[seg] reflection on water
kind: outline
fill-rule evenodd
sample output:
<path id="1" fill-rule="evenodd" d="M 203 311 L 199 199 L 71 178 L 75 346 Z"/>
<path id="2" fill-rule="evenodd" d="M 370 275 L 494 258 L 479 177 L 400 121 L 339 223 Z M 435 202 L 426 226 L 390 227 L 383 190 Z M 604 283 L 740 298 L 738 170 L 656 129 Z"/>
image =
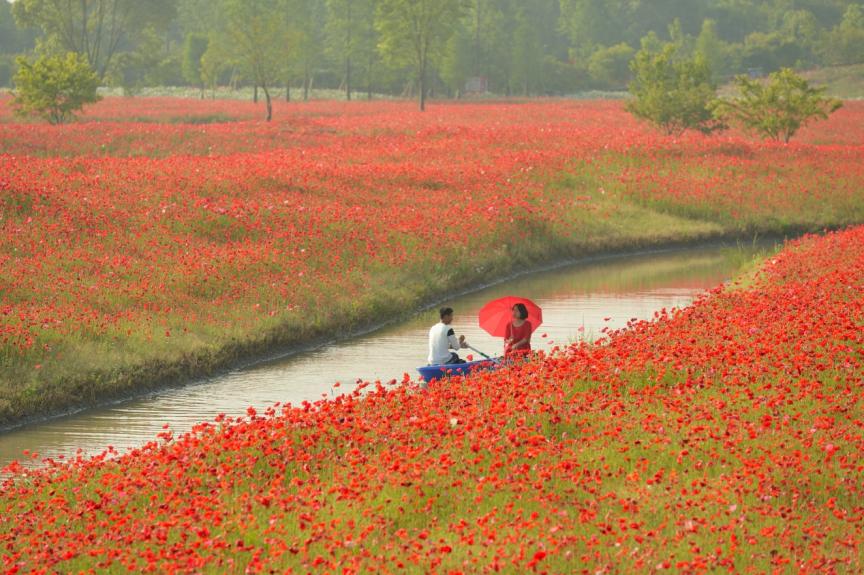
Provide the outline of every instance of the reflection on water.
<path id="1" fill-rule="evenodd" d="M 39 424 L 0 435 L 0 467 L 20 457 L 24 449 L 44 456 L 73 455 L 79 448 L 90 455 L 112 446 L 121 451 L 153 439 L 166 423 L 176 432 L 187 431 L 193 424 L 215 418 L 218 414 L 241 415 L 248 407 L 265 408 L 277 402 L 298 404 L 350 391 L 358 379 L 370 381 L 400 379 L 405 372 L 415 376 L 414 368 L 424 363 L 427 352 L 426 331 L 438 318 L 433 309 L 410 320 L 360 338 L 282 360 L 213 378 L 197 384 Z M 686 306 L 699 294 L 724 282 L 736 271 L 736 266 L 719 247 L 610 259 L 522 277 L 448 302 L 456 309 L 455 329 L 465 334 L 472 345 L 490 354 L 501 353 L 502 342 L 483 333 L 477 325 L 477 313 L 486 301 L 509 294 L 532 298 L 543 308 L 546 323 L 538 330 L 534 347 L 541 349 L 599 335 L 603 327 L 620 328 L 633 318 L 650 319 L 658 309 Z"/>

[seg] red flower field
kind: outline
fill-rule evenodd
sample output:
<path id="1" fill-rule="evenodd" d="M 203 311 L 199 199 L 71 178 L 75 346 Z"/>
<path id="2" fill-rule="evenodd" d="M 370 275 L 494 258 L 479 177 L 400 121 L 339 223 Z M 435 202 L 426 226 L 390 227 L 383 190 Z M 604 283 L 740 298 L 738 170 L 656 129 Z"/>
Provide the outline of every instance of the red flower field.
<path id="1" fill-rule="evenodd" d="M 851 573 L 864 571 L 864 394 L 864 227 L 793 242 L 739 283 L 720 288 L 686 310 L 665 312 L 593 344 L 576 345 L 544 359 L 502 371 L 436 385 L 420 394 L 410 385 L 296 407 L 280 407 L 239 420 L 200 425 L 192 434 L 173 438 L 168 430 L 159 441 L 116 459 L 75 462 L 38 472 L 22 472 L 5 482 L 0 500 L 0 543 L 6 572 L 117 572 L 308 573 L 477 573 L 742 572 Z"/>
<path id="2" fill-rule="evenodd" d="M 355 328 L 376 318 L 398 314 L 443 293 L 500 276 L 516 267 L 612 249 L 632 248 L 705 238 L 811 231 L 864 222 L 864 104 L 850 103 L 828 121 L 811 127 L 789 146 L 756 142 L 739 134 L 667 138 L 634 121 L 617 102 L 442 103 L 421 116 L 406 102 L 281 104 L 272 125 L 254 121 L 257 110 L 252 103 L 110 98 L 91 108 L 80 122 L 60 127 L 15 122 L 5 99 L 0 106 L 0 424 L 151 385 L 199 375 L 265 349 Z"/>

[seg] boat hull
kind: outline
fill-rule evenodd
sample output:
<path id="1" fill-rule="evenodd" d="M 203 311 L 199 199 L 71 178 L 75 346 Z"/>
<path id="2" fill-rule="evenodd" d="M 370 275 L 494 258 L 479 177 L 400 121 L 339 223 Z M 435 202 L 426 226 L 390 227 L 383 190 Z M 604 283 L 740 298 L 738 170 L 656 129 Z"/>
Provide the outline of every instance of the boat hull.
<path id="1" fill-rule="evenodd" d="M 499 365 L 496 362 L 488 360 L 470 362 L 462 364 L 457 364 L 426 366 L 417 368 L 422 380 L 427 383 L 450 377 L 464 376 L 479 371 L 494 369 Z"/>

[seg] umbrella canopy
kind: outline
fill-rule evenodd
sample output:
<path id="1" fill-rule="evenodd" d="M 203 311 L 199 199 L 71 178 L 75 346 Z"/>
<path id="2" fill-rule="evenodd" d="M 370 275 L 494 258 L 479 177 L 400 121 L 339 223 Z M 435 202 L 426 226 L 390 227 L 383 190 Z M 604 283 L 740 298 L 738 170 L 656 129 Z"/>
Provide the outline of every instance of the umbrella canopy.
<path id="1" fill-rule="evenodd" d="M 542 312 L 541 308 L 529 299 L 511 296 L 488 302 L 481 310 L 479 316 L 480 327 L 494 337 L 505 337 L 507 325 L 513 321 L 513 306 L 519 302 L 526 306 L 529 315 L 527 319 L 531 324 L 532 330 L 536 330 L 543 322 Z"/>

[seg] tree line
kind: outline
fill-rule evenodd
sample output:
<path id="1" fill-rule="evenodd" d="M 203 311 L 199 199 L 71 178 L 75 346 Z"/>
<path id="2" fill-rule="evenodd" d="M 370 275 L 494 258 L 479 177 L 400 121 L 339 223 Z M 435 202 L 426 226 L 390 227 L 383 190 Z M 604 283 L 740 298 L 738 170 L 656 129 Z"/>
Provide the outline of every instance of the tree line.
<path id="1" fill-rule="evenodd" d="M 648 36 L 702 55 L 717 80 L 743 73 L 769 73 L 781 69 L 864 63 L 864 3 L 838 0 L 151 0 L 0 0 L 0 85 L 10 85 L 17 64 L 13 54 L 75 53 L 85 59 L 103 85 L 124 87 L 129 93 L 146 86 L 196 86 L 204 96 L 220 86 L 249 86 L 270 105 L 274 97 L 307 98 L 315 87 L 342 90 L 346 99 L 384 94 L 416 96 L 422 108 L 428 95 L 460 96 L 467 91 L 488 91 L 501 95 L 564 95 L 589 90 L 622 90 L 634 78 L 630 64 Z"/>

